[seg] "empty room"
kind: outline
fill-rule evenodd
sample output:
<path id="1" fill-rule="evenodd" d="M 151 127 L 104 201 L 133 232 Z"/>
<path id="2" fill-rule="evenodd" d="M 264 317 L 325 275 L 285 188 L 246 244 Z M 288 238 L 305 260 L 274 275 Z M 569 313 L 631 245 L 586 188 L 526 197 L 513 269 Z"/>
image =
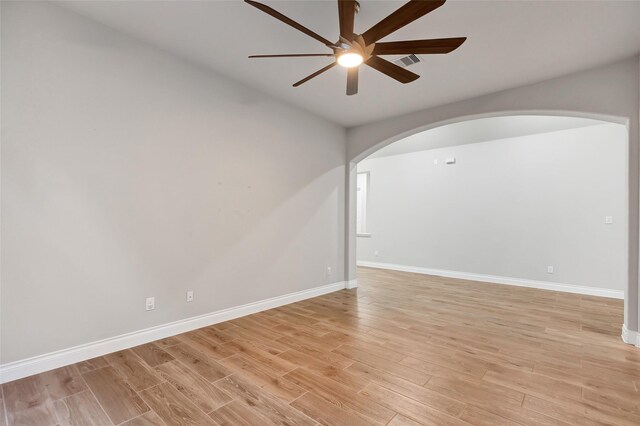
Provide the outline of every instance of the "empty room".
<path id="1" fill-rule="evenodd" d="M 0 426 L 347 425 L 640 425 L 640 1 L 452 1 L 439 0 L 1 1 L 0 19 Z"/>

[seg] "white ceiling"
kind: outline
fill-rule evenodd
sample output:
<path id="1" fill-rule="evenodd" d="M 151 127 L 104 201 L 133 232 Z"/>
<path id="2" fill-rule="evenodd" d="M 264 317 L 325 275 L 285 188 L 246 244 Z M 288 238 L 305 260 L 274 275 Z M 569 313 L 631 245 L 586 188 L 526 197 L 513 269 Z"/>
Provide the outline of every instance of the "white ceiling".
<path id="1" fill-rule="evenodd" d="M 531 135 L 605 124 L 612 124 L 604 121 L 573 117 L 551 116 L 531 116 L 523 115 L 519 116 L 491 117 L 471 120 L 442 126 L 415 134 L 400 140 L 381 149 L 370 155 L 367 159 L 383 157 L 459 145 L 484 142 Z"/>
<path id="2" fill-rule="evenodd" d="M 345 95 L 346 71 L 338 66 L 294 90 L 291 84 L 329 63 L 331 58 L 247 59 L 249 54 L 290 53 L 330 53 L 327 48 L 316 41 L 239 0 L 229 1 L 63 1 L 63 6 L 207 67 L 238 81 L 348 127 L 383 118 L 539 81 L 632 56 L 640 52 L 640 1 L 450 1 L 440 8 L 384 39 L 393 40 L 467 36 L 469 40 L 457 50 L 447 55 L 423 56 L 424 62 L 410 67 L 422 77 L 411 84 L 403 85 L 365 66 L 360 73 L 359 95 L 349 97 Z M 338 30 L 336 1 L 279 1 L 265 0 L 264 2 L 330 40 L 337 39 Z M 360 0 L 362 10 L 356 17 L 356 32 L 362 32 L 399 7 L 404 2 Z"/>

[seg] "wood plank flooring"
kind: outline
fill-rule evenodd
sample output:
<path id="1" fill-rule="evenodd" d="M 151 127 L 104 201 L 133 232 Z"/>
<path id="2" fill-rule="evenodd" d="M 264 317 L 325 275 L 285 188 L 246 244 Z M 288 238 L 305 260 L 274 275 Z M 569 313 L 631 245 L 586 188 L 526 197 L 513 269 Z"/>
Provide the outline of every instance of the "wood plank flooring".
<path id="1" fill-rule="evenodd" d="M 541 425 L 640 425 L 640 350 L 621 343 L 622 301 L 571 294 L 372 269 L 359 268 L 359 289 L 337 292 L 208 327 L 2 385 L 0 396 L 0 426 L 35 425 L 124 425 L 128 426 L 215 425 Z"/>

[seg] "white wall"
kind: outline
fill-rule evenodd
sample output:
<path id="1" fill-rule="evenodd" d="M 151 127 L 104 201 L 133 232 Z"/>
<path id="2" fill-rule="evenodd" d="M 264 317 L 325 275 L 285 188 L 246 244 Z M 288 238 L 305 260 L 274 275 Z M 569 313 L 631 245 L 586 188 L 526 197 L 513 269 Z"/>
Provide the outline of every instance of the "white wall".
<path id="1" fill-rule="evenodd" d="M 345 132 L 340 128 L 63 9 L 47 3 L 2 2 L 2 191 L 1 362 L 6 363 L 160 324 L 343 280 L 344 236 Z M 144 312 L 146 296 L 156 296 L 156 311 Z M 186 289 L 195 290 L 195 302 L 188 304 L 184 301 Z M 325 276 L 326 265 L 332 266 L 333 276 Z"/>
<path id="2" fill-rule="evenodd" d="M 605 124 L 596 126 L 368 159 L 358 163 L 358 172 L 370 171 L 370 193 L 368 219 L 369 238 L 358 238 L 358 261 L 374 262 L 593 287 L 623 291 L 626 285 L 626 129 L 622 125 Z M 446 157 L 456 157 L 456 164 L 444 165 Z M 605 224 L 605 216 L 613 216 L 614 224 Z M 554 274 L 547 274 L 547 265 L 554 265 Z"/>

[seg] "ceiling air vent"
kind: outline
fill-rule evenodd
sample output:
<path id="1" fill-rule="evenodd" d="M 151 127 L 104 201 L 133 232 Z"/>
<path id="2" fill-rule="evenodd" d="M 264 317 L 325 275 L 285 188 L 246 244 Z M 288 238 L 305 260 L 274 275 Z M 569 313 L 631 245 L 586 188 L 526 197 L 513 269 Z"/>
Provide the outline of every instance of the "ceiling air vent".
<path id="1" fill-rule="evenodd" d="M 413 54 L 406 56 L 394 61 L 395 64 L 405 68 L 414 64 L 421 62 L 420 58 L 415 55 L 416 54 Z"/>

